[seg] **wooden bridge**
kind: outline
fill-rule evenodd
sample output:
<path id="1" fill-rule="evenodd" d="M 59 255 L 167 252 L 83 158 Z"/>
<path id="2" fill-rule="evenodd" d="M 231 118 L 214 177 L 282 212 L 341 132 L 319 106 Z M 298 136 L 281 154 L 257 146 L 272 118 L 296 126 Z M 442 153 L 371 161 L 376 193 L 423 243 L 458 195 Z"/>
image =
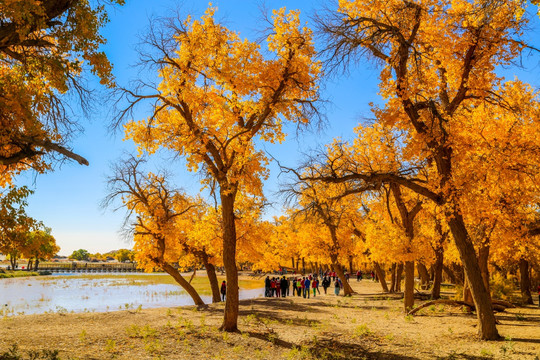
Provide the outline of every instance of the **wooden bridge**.
<path id="1" fill-rule="evenodd" d="M 143 270 L 137 269 L 137 263 L 91 263 L 93 262 L 83 263 L 74 262 L 68 263 L 54 263 L 48 262 L 46 263 L 40 263 L 38 269 L 39 271 L 62 272 L 79 272 L 83 273 L 116 272 L 143 272 Z"/>

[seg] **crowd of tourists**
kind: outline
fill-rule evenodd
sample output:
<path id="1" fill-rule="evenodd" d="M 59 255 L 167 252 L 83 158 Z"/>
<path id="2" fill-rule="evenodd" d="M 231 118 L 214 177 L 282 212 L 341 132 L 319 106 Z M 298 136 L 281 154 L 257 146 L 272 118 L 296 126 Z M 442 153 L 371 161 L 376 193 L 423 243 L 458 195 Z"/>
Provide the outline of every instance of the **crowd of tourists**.
<path id="1" fill-rule="evenodd" d="M 265 297 L 278 297 L 297 296 L 307 298 L 314 297 L 321 294 L 321 286 L 326 295 L 328 292 L 328 288 L 333 287 L 335 296 L 338 296 L 343 288 L 343 284 L 337 275 L 335 271 L 320 272 L 317 274 L 310 274 L 306 276 L 296 276 L 288 277 L 283 274 L 283 270 L 280 270 L 281 275 L 276 277 L 267 276 L 265 280 Z M 365 275 L 359 269 L 356 273 L 357 281 L 361 281 Z M 374 282 L 376 279 L 376 275 L 373 271 L 367 274 L 367 278 L 371 278 Z M 346 272 L 344 273 L 347 283 L 349 280 L 350 274 Z"/>
<path id="2" fill-rule="evenodd" d="M 335 272 L 329 272 L 325 273 L 321 273 L 318 275 L 310 274 L 306 276 L 299 277 L 299 276 L 288 277 L 284 276 L 278 277 L 273 277 L 267 276 L 265 280 L 265 297 L 276 297 L 299 296 L 306 298 L 315 297 L 322 294 L 320 289 L 321 287 L 326 295 L 328 292 L 328 288 L 333 287 L 335 296 L 340 294 L 341 289 L 343 289 L 342 281 L 338 278 Z M 346 273 L 346 280 L 350 277 Z"/>

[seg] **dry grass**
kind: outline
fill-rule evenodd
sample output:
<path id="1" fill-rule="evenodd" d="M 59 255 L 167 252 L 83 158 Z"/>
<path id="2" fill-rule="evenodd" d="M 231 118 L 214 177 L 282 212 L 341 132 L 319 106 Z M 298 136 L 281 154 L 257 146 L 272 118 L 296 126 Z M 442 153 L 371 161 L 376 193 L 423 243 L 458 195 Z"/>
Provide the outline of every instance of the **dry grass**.
<path id="1" fill-rule="evenodd" d="M 500 334 L 507 339 L 494 342 L 475 341 L 476 318 L 456 308 L 437 307 L 427 308 L 418 316 L 404 318 L 401 299 L 380 293 L 380 285 L 371 282 L 351 283 L 358 294 L 349 299 L 330 295 L 307 299 L 297 297 L 284 299 L 264 298 L 242 301 L 239 325 L 241 333 L 222 333 L 218 329 L 222 319 L 223 304 L 216 304 L 201 312 L 192 307 L 121 311 L 105 313 L 27 315 L 0 319 L 0 355 L 16 342 L 23 354 L 33 350 L 58 349 L 61 359 L 271 359 L 464 359 L 540 359 L 540 308 L 530 307 L 513 309 L 498 315 Z"/>

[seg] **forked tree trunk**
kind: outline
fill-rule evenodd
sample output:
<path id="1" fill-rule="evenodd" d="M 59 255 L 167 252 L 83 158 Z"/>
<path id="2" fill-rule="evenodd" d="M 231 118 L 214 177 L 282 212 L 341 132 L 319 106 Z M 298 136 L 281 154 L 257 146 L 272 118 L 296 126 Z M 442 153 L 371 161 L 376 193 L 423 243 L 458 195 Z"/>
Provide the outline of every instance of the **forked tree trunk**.
<path id="1" fill-rule="evenodd" d="M 442 276 L 444 256 L 444 249 L 441 247 L 435 250 L 435 254 L 436 258 L 433 268 L 434 275 L 433 279 L 433 283 L 431 291 L 431 297 L 434 301 L 440 298 L 440 292 L 442 280 Z"/>
<path id="2" fill-rule="evenodd" d="M 212 302 L 215 303 L 221 302 L 221 297 L 219 285 L 216 272 L 215 266 L 209 262 L 208 255 L 205 253 L 203 253 L 202 256 L 203 261 L 211 287 L 212 293 Z"/>
<path id="3" fill-rule="evenodd" d="M 472 242 L 468 235 L 463 218 L 456 205 L 453 211 L 446 214 L 447 221 L 451 231 L 457 248 L 464 267 L 466 276 L 471 290 L 475 305 L 479 323 L 478 332 L 480 339 L 485 340 L 495 340 L 500 338 L 496 326 L 496 320 L 494 315 L 490 296 L 484 284 L 480 268 L 476 256 L 475 250 Z"/>
<path id="4" fill-rule="evenodd" d="M 201 306 L 206 305 L 200 297 L 198 293 L 188 281 L 182 277 L 178 270 L 168 263 L 161 263 L 160 265 L 162 269 L 175 279 L 175 280 L 183 289 L 187 291 L 189 295 L 190 295 L 197 306 Z"/>
<path id="5" fill-rule="evenodd" d="M 529 271 L 529 265 L 528 261 L 521 257 L 519 262 L 520 274 L 520 287 L 522 298 L 523 303 L 532 305 L 534 303 L 532 297 L 531 290 L 530 292 L 531 286 L 531 281 Z"/>
<path id="6" fill-rule="evenodd" d="M 16 257 L 10 256 L 10 262 L 12 271 L 13 270 L 15 270 L 17 265 L 17 261 Z"/>
<path id="7" fill-rule="evenodd" d="M 401 263 L 399 263 L 396 270 L 396 284 L 395 291 L 397 292 L 401 292 L 401 284 L 403 269 L 403 264 Z"/>
<path id="8" fill-rule="evenodd" d="M 489 282 L 490 278 L 489 274 L 488 263 L 490 247 L 486 244 L 482 244 L 479 249 L 478 256 L 478 261 L 484 285 L 488 293 L 489 295 L 490 293 L 490 286 Z"/>
<path id="9" fill-rule="evenodd" d="M 418 272 L 421 282 L 422 287 L 423 289 L 427 289 L 429 285 L 430 278 L 428 270 L 424 264 L 418 261 L 417 266 Z"/>
<path id="10" fill-rule="evenodd" d="M 404 303 L 404 309 L 406 313 L 411 310 L 414 306 L 414 261 L 406 261 L 405 264 L 405 280 Z"/>
<path id="11" fill-rule="evenodd" d="M 373 262 L 374 270 L 376 274 L 379 279 L 383 292 L 389 292 L 387 284 L 385 277 L 385 273 L 384 271 L 378 262 Z"/>
<path id="12" fill-rule="evenodd" d="M 235 332 L 239 330 L 237 325 L 239 309 L 239 294 L 238 273 L 236 263 L 236 231 L 234 217 L 234 211 L 235 191 L 221 187 L 220 193 L 222 209 L 223 229 L 223 263 L 225 268 L 227 285 L 226 288 L 226 298 L 224 314 L 224 320 L 220 330 L 228 332 Z"/>

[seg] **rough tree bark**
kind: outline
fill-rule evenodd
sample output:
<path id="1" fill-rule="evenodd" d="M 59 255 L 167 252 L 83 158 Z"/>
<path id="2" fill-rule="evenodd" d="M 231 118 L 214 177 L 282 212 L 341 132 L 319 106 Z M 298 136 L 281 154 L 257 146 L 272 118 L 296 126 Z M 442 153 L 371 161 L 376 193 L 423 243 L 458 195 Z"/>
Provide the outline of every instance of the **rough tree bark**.
<path id="1" fill-rule="evenodd" d="M 186 290 L 193 300 L 197 306 L 205 306 L 205 304 L 197 292 L 189 282 L 183 278 L 181 274 L 173 266 L 165 262 L 160 263 L 160 267 L 171 276 L 172 276 L 179 285 Z"/>
<path id="2" fill-rule="evenodd" d="M 522 298 L 523 303 L 532 305 L 534 303 L 532 297 L 531 290 L 530 292 L 531 286 L 531 280 L 529 274 L 529 265 L 528 261 L 521 257 L 519 262 L 520 274 L 520 287 Z"/>
<path id="3" fill-rule="evenodd" d="M 414 306 L 414 271 L 415 267 L 414 265 L 414 261 L 406 261 L 405 264 L 405 281 L 404 304 L 404 309 L 406 313 L 411 310 Z"/>
<path id="4" fill-rule="evenodd" d="M 431 297 L 434 301 L 440 298 L 440 292 L 442 281 L 442 276 L 444 256 L 444 249 L 441 247 L 435 250 L 435 254 L 436 258 L 433 268 L 434 272 L 433 283 L 431 291 Z"/>
<path id="5" fill-rule="evenodd" d="M 484 243 L 479 247 L 478 256 L 478 261 L 484 285 L 488 293 L 489 295 L 490 293 L 490 286 L 489 282 L 490 278 L 489 273 L 488 262 L 490 249 L 489 244 Z"/>
<path id="6" fill-rule="evenodd" d="M 398 265 L 396 271 L 396 283 L 395 292 L 401 292 L 401 282 L 403 270 L 403 264 L 401 263 L 399 264 Z"/>
<path id="7" fill-rule="evenodd" d="M 384 271 L 378 262 L 373 262 L 374 268 L 375 273 L 376 273 L 381 285 L 383 292 L 389 292 L 387 284 L 385 277 L 385 273 Z"/>
<path id="8" fill-rule="evenodd" d="M 331 253 L 331 257 L 332 265 L 336 274 L 343 284 L 344 296 L 351 296 L 354 292 L 345 277 L 345 275 L 342 266 L 338 263 L 338 259 L 337 255 Z"/>
<path id="9" fill-rule="evenodd" d="M 223 228 L 223 263 L 225 268 L 227 285 L 226 290 L 226 298 L 223 323 L 220 329 L 227 332 L 235 332 L 239 330 L 237 325 L 239 309 L 239 294 L 238 273 L 236 263 L 236 230 L 234 218 L 234 206 L 236 189 L 228 189 L 228 187 L 220 186 L 220 194 L 222 210 Z"/>
<path id="10" fill-rule="evenodd" d="M 463 218 L 457 206 L 454 203 L 454 209 L 447 214 L 447 221 L 454 238 L 455 243 L 460 255 L 475 304 L 477 316 L 479 323 L 478 331 L 479 337 L 483 340 L 495 340 L 500 338 L 499 334 L 496 327 L 496 320 L 493 311 L 490 294 L 484 285 L 484 282 L 478 262 L 473 244 L 467 232 Z"/>
<path id="11" fill-rule="evenodd" d="M 391 269 L 391 281 L 390 292 L 393 293 L 396 291 L 396 267 L 397 269 L 396 263 L 393 263 Z"/>
<path id="12" fill-rule="evenodd" d="M 209 262 L 208 255 L 205 253 L 203 253 L 202 256 L 203 261 L 211 287 L 212 293 L 212 302 L 215 303 L 221 302 L 220 290 L 216 272 L 215 266 Z"/>
<path id="13" fill-rule="evenodd" d="M 419 276 L 421 281 L 421 285 L 423 289 L 427 289 L 429 286 L 430 278 L 428 270 L 424 264 L 420 262 L 417 263 L 417 268 Z"/>

